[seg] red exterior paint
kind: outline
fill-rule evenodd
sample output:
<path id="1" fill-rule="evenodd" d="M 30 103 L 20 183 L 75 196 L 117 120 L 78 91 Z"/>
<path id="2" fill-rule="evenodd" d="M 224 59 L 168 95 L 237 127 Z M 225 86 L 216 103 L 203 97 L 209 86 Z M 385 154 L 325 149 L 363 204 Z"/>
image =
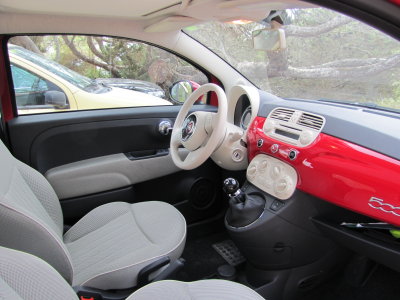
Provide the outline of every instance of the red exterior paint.
<path id="1" fill-rule="evenodd" d="M 210 101 L 209 103 L 210 105 L 218 107 L 218 99 L 217 95 L 213 92 L 211 92 Z M 221 87 L 222 88 L 224 88 L 222 84 L 216 77 L 212 76 L 211 77 L 210 83 L 213 83 Z"/>
<path id="2" fill-rule="evenodd" d="M 400 5 L 400 0 L 388 0 L 391 2 L 397 5 Z"/>
<path id="3" fill-rule="evenodd" d="M 395 225 L 400 226 L 400 161 L 365 148 L 322 133 L 313 144 L 304 148 L 296 147 L 267 137 L 262 130 L 265 118 L 257 117 L 252 124 L 248 132 L 249 160 L 259 153 L 267 154 L 282 160 L 293 166 L 297 171 L 299 178 L 297 189 L 351 210 Z M 298 157 L 292 162 L 286 155 L 291 148 L 298 151 Z M 279 144 L 279 151 L 274 154 L 270 149 L 273 144 Z M 368 202 L 372 196 L 383 200 L 383 206 L 376 201 Z M 257 142 L 260 138 L 264 140 L 262 147 L 257 148 Z"/>
<path id="4" fill-rule="evenodd" d="M 1 82 L 0 86 L 0 90 L 1 104 L 3 115 L 5 122 L 9 121 L 10 120 L 14 117 L 14 114 L 11 99 L 7 76 L 5 58 L 2 49 L 0 49 L 0 82 Z M 0 39 L 0 45 L 3 41 L 3 39 L 1 36 Z"/>

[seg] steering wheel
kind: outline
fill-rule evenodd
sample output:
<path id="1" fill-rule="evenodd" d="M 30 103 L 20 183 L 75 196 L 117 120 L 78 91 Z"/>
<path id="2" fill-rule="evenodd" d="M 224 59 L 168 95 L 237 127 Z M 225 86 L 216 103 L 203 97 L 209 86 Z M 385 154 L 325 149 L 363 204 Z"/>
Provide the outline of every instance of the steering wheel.
<path id="1" fill-rule="evenodd" d="M 175 121 L 171 135 L 170 148 L 172 159 L 176 166 L 182 169 L 188 170 L 196 168 L 206 161 L 219 145 L 226 132 L 227 112 L 227 99 L 225 94 L 221 87 L 212 83 L 208 83 L 201 86 L 189 96 L 182 106 Z M 215 92 L 218 99 L 218 109 L 217 113 L 198 111 L 192 113 L 188 115 L 189 110 L 199 98 L 199 97 L 208 92 Z M 181 145 L 190 152 L 183 160 L 177 151 Z"/>

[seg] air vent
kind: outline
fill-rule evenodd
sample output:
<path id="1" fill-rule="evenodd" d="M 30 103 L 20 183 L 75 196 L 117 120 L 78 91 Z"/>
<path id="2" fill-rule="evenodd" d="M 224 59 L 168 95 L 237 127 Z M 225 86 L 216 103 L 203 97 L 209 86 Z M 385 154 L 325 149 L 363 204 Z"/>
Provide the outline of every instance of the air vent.
<path id="1" fill-rule="evenodd" d="M 297 122 L 297 124 L 305 127 L 311 128 L 315 130 L 319 130 L 322 128 L 324 121 L 324 119 L 318 116 L 312 114 L 304 113 L 303 113 Z"/>
<path id="2" fill-rule="evenodd" d="M 270 116 L 271 120 L 272 119 L 282 120 L 288 122 L 294 113 L 294 110 L 289 109 L 277 108 L 279 109 L 275 109 Z"/>

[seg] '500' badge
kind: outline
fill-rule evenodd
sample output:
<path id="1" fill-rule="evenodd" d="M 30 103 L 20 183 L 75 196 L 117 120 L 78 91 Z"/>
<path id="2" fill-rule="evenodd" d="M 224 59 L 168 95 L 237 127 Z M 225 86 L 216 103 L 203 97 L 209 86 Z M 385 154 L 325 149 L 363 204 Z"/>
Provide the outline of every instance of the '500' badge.
<path id="1" fill-rule="evenodd" d="M 396 216 L 400 216 L 400 207 L 396 207 L 390 204 L 386 203 L 384 203 L 384 201 L 385 200 L 374 197 L 371 197 L 369 200 L 368 205 L 373 208 L 379 210 L 380 210 L 386 213 L 390 213 L 396 215 Z"/>

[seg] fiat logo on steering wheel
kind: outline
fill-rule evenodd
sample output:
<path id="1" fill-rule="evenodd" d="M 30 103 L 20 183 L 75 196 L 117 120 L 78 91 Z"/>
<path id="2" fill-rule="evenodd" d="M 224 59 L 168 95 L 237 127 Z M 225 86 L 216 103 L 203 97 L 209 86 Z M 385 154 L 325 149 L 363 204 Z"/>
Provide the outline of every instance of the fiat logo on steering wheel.
<path id="1" fill-rule="evenodd" d="M 188 135 L 192 133 L 193 131 L 194 126 L 194 122 L 192 121 L 190 121 L 186 126 L 186 134 L 188 134 Z"/>
<path id="2" fill-rule="evenodd" d="M 182 129 L 182 141 L 186 141 L 190 138 L 193 133 L 195 129 L 196 122 L 196 118 L 195 115 L 191 115 L 187 117 L 184 123 L 184 125 Z"/>

